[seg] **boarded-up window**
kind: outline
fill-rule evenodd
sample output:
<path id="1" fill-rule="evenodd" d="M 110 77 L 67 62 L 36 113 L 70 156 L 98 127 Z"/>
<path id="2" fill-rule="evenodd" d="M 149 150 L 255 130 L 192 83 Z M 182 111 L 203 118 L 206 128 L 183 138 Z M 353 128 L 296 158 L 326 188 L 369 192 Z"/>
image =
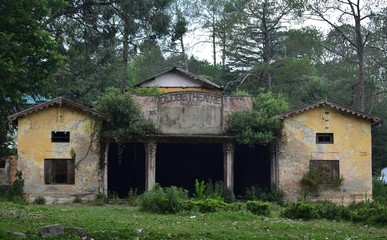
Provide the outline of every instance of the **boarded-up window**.
<path id="1" fill-rule="evenodd" d="M 333 144 L 334 142 L 334 138 L 333 133 L 316 133 L 316 143 L 323 144 Z"/>
<path id="2" fill-rule="evenodd" d="M 45 159 L 44 164 L 44 172 L 45 184 L 74 184 L 75 177 L 74 170 L 75 169 L 74 165 L 74 161 L 70 159 Z"/>
<path id="3" fill-rule="evenodd" d="M 52 133 L 51 131 L 51 136 L 52 142 L 70 142 L 70 132 L 62 131 L 53 131 Z"/>
<path id="4" fill-rule="evenodd" d="M 337 160 L 310 160 L 310 170 L 313 171 L 318 171 L 323 177 L 326 183 L 332 183 L 332 182 L 340 177 L 339 166 L 339 161 Z"/>

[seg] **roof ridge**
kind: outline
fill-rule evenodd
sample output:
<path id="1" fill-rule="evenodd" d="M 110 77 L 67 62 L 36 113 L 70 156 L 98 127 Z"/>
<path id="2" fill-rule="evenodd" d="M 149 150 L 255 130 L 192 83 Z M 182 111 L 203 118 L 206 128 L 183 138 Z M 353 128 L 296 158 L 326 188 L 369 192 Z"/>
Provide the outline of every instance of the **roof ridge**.
<path id="1" fill-rule="evenodd" d="M 305 111 L 319 107 L 323 105 L 326 105 L 332 108 L 345 112 L 355 115 L 364 119 L 368 119 L 372 121 L 372 125 L 375 125 L 381 122 L 383 120 L 380 118 L 352 108 L 340 103 L 333 101 L 329 100 L 326 98 L 324 99 L 319 101 L 315 103 L 309 104 L 302 107 L 296 108 L 280 115 L 280 119 L 283 119 L 295 114 L 299 114 Z"/>
<path id="2" fill-rule="evenodd" d="M 93 115 L 104 120 L 109 120 L 109 117 L 102 113 L 96 110 L 83 105 L 64 98 L 60 96 L 48 101 L 34 105 L 29 108 L 23 110 L 8 116 L 8 120 L 12 122 L 15 122 L 18 118 L 22 116 L 26 116 L 30 114 L 44 109 L 54 105 L 57 104 L 61 107 L 62 106 L 68 106 L 76 108 Z"/>

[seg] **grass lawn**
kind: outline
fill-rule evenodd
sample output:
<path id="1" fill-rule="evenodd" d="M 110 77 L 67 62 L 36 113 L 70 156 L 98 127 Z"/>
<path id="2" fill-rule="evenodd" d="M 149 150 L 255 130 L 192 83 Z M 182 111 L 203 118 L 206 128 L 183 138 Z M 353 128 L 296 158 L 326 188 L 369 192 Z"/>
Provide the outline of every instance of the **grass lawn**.
<path id="1" fill-rule="evenodd" d="M 387 239 L 387 228 L 347 222 L 343 221 L 339 222 L 324 220 L 316 220 L 308 221 L 284 219 L 278 216 L 280 209 L 277 205 L 271 217 L 262 217 L 245 212 L 192 213 L 188 212 L 171 215 L 161 215 L 141 212 L 137 208 L 124 205 L 111 205 L 97 206 L 86 204 L 60 205 L 20 205 L 2 202 L 0 206 L 0 239 L 12 239 L 10 232 L 21 232 L 26 233 L 29 239 L 40 239 L 39 231 L 42 226 L 59 223 L 66 227 L 85 227 L 88 236 L 94 239 L 348 239 Z M 59 239 L 80 239 L 79 236 L 66 233 Z"/>

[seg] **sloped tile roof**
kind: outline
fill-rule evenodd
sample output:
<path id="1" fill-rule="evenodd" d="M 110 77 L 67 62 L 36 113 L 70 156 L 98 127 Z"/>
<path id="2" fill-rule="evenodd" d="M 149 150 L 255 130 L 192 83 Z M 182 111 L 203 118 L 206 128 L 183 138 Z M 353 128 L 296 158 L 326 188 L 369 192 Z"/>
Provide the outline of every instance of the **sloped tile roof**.
<path id="1" fill-rule="evenodd" d="M 179 72 L 185 75 L 194 80 L 199 82 L 209 88 L 213 88 L 222 89 L 224 88 L 206 79 L 196 75 L 188 71 L 177 67 L 173 67 L 165 71 L 138 83 L 135 85 L 133 86 L 135 87 L 139 87 L 144 83 L 149 82 L 153 80 L 158 76 L 162 75 L 169 72 L 175 72 L 173 71 Z"/>
<path id="2" fill-rule="evenodd" d="M 109 119 L 107 116 L 100 112 L 80 104 L 74 102 L 63 98 L 62 97 L 58 97 L 56 98 L 51 100 L 43 103 L 38 104 L 26 109 L 9 116 L 8 115 L 8 120 L 14 123 L 16 123 L 16 122 L 19 117 L 23 117 L 33 113 L 36 112 L 40 111 L 51 106 L 65 106 L 77 109 L 78 110 L 82 111 L 97 117 L 103 120 L 104 120 L 108 121 Z"/>
<path id="3" fill-rule="evenodd" d="M 372 126 L 376 125 L 382 122 L 382 119 L 373 115 L 362 112 L 346 106 L 336 102 L 334 102 L 326 99 L 313 104 L 312 104 L 289 111 L 281 115 L 280 114 L 280 119 L 284 119 L 296 114 L 299 114 L 308 110 L 320 107 L 325 106 L 347 113 L 351 114 L 358 117 L 368 120 L 370 120 L 372 124 Z"/>

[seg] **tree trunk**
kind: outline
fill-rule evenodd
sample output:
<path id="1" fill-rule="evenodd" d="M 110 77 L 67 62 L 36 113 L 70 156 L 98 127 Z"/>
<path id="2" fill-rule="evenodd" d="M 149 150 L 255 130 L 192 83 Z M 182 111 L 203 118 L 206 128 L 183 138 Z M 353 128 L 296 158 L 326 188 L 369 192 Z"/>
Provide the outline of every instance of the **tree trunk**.
<path id="1" fill-rule="evenodd" d="M 123 60 L 123 73 L 121 87 L 121 91 L 124 92 L 127 90 L 128 76 L 128 67 L 129 49 L 129 42 L 128 44 L 129 38 L 129 33 L 127 29 L 127 26 L 124 27 L 123 46 L 123 56 L 122 54 Z"/>
<path id="2" fill-rule="evenodd" d="M 358 16 L 354 15 L 355 21 L 355 29 L 357 46 L 358 70 L 358 106 L 359 110 L 364 112 L 365 110 L 365 82 L 364 77 L 365 73 L 364 52 L 364 47 L 361 30 L 360 17 L 360 11 Z"/>
<path id="3" fill-rule="evenodd" d="M 213 55 L 213 64 L 215 67 L 217 63 L 216 58 L 216 41 L 215 30 L 216 32 L 215 25 L 215 14 L 213 11 L 212 20 L 212 39 Z"/>
<path id="4" fill-rule="evenodd" d="M 270 35 L 270 31 L 268 28 L 266 21 L 266 9 L 268 5 L 268 0 L 265 0 L 262 19 L 262 24 L 261 29 L 262 27 L 263 41 L 263 55 L 264 71 L 262 75 L 265 86 L 265 91 L 267 92 L 271 90 L 271 84 L 272 86 L 271 79 L 271 75 L 268 68 L 270 64 L 271 58 L 271 46 Z"/>
<path id="5" fill-rule="evenodd" d="M 182 35 L 180 39 L 181 49 L 181 53 L 183 68 L 188 71 L 188 64 L 186 56 L 184 44 Z"/>

